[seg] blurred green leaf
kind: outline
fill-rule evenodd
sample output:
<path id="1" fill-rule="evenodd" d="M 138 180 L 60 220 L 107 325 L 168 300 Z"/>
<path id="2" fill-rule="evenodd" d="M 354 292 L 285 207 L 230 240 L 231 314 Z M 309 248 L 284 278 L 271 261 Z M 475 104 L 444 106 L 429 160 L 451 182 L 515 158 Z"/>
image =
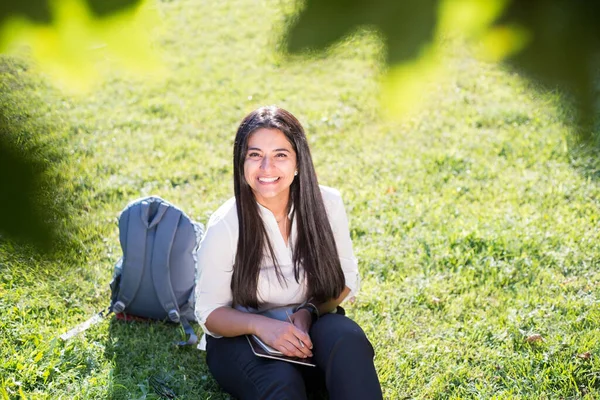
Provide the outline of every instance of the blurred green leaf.
<path id="1" fill-rule="evenodd" d="M 0 3 L 0 23 L 6 19 L 17 16 L 23 17 L 34 22 L 48 24 L 52 22 L 51 5 L 52 1 L 46 0 L 20 0 L 18 1 L 7 1 Z M 125 10 L 139 4 L 142 0 L 86 0 L 90 10 L 96 15 L 101 17 Z"/>
<path id="2" fill-rule="evenodd" d="M 600 26 L 597 21 L 600 16 L 600 3 L 592 1 L 543 0 L 532 0 L 528 1 L 513 1 L 495 24 L 499 26 L 513 25 L 521 27 L 529 32 L 531 39 L 522 50 L 508 57 L 507 61 L 525 75 L 550 87 L 558 86 L 570 92 L 575 96 L 580 114 L 581 134 L 585 140 L 590 139 L 592 134 L 589 124 L 594 118 L 595 104 L 598 99 L 598 92 L 595 82 L 598 76 L 598 56 L 600 52 Z"/>
<path id="3" fill-rule="evenodd" d="M 347 35 L 360 26 L 372 26 L 378 28 L 387 44 L 387 54 L 389 63 L 395 63 L 407 60 L 417 56 L 422 46 L 432 40 L 437 17 L 438 0 L 409 0 L 403 1 L 381 0 L 370 1 L 356 0 L 307 0 L 304 7 L 299 16 L 289 28 L 288 47 L 290 51 L 295 52 L 308 48 L 321 50 Z"/>
<path id="4" fill-rule="evenodd" d="M 101 17 L 125 10 L 138 5 L 141 3 L 141 0 L 87 0 L 90 10 L 96 15 Z"/>
<path id="5" fill-rule="evenodd" d="M 150 28 L 157 26 L 157 17 L 153 9 L 141 0 L 61 0 L 41 2 L 37 0 L 27 0 L 18 7 L 13 7 L 0 15 L 0 52 L 12 54 L 26 53 L 34 59 L 39 69 L 50 75 L 54 84 L 71 92 L 86 92 L 105 75 L 116 67 L 137 74 L 143 73 L 148 76 L 161 76 L 163 72 L 162 66 L 150 45 Z M 36 8 L 48 9 L 42 16 Z"/>
<path id="6" fill-rule="evenodd" d="M 0 23 L 6 19 L 11 17 L 18 16 L 24 17 L 34 22 L 47 24 L 52 22 L 51 6 L 50 5 L 51 1 L 47 0 L 21 0 L 19 1 L 8 1 L 0 3 Z M 90 9 L 96 16 L 105 16 L 138 5 L 141 0 L 87 0 Z"/>
<path id="7" fill-rule="evenodd" d="M 359 27 L 368 26 L 375 28 L 382 36 L 387 45 L 388 77 L 384 80 L 383 97 L 386 106 L 395 114 L 402 114 L 422 101 L 416 97 L 422 96 L 423 82 L 443 77 L 443 65 L 438 65 L 445 34 L 458 35 L 483 45 L 484 55 L 495 61 L 506 61 L 524 75 L 551 88 L 561 88 L 574 96 L 579 114 L 578 126 L 583 139 L 588 140 L 593 135 L 591 123 L 596 119 L 598 60 L 600 52 L 600 26 L 597 22 L 600 12 L 600 3 L 592 1 L 544 0 L 519 1 L 515 0 L 438 0 L 416 1 L 378 0 L 374 1 L 356 0 L 308 0 L 288 26 L 286 39 L 288 48 L 292 53 L 308 49 L 323 50 Z"/>
<path id="8" fill-rule="evenodd" d="M 52 19 L 48 0 L 22 0 L 20 1 L 8 1 L 0 2 L 0 23 L 3 23 L 7 19 L 16 16 L 26 17 L 32 21 L 39 23 L 50 23 Z"/>

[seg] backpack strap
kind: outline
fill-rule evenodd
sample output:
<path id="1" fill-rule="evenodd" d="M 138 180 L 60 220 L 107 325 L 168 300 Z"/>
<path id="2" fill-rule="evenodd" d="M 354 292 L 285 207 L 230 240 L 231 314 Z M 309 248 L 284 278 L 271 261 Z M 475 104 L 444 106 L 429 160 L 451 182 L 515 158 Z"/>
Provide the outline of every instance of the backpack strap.
<path id="1" fill-rule="evenodd" d="M 67 341 L 76 335 L 87 330 L 92 326 L 102 321 L 105 317 L 109 315 L 111 311 L 109 306 L 108 308 L 99 312 L 87 320 L 81 323 L 64 334 L 60 335 L 60 337 L 63 341 Z M 189 344 L 186 342 L 179 342 L 182 343 Z M 185 325 L 184 328 L 185 331 Z"/>
<path id="2" fill-rule="evenodd" d="M 178 304 L 172 288 L 170 273 L 170 259 L 171 251 L 175 235 L 181 216 L 181 212 L 176 209 L 171 207 L 166 211 L 161 222 L 158 226 L 155 239 L 151 265 L 152 276 L 156 293 L 159 300 L 164 309 L 172 322 L 180 322 L 180 316 Z"/>
<path id="3" fill-rule="evenodd" d="M 127 226 L 126 245 L 126 250 L 124 247 L 124 261 L 122 274 L 119 291 L 111 310 L 117 313 L 122 313 L 134 298 L 139 288 L 144 267 L 148 221 L 143 221 L 144 211 L 143 203 L 141 207 L 131 207 L 127 213 L 127 220 L 124 224 Z M 134 220 L 137 218 L 142 218 L 142 223 Z"/>
<path id="4" fill-rule="evenodd" d="M 193 345 L 194 345 L 198 342 L 198 338 L 193 328 L 186 317 L 181 316 L 181 317 L 180 321 L 186 335 L 190 335 L 187 341 L 181 341 L 176 344 L 180 346 Z"/>

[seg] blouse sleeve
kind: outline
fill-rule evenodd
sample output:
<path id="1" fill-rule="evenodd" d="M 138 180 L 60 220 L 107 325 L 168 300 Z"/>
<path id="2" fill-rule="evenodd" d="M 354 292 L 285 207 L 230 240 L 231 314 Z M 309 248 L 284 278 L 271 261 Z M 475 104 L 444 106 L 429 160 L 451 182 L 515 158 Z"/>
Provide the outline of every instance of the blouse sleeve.
<path id="1" fill-rule="evenodd" d="M 198 322 L 206 333 L 214 337 L 222 337 L 209 331 L 205 325 L 208 316 L 216 309 L 223 306 L 232 306 L 232 295 L 230 286 L 233 269 L 234 257 L 232 234 L 225 220 L 220 219 L 216 221 L 210 221 L 206 232 L 198 250 L 198 263 L 200 270 L 199 278 L 196 287 L 196 295 L 195 314 Z"/>
<path id="2" fill-rule="evenodd" d="M 351 291 L 345 299 L 349 299 L 355 296 L 359 290 L 360 284 L 360 278 L 358 270 L 358 262 L 354 255 L 351 238 L 350 237 L 349 225 L 347 216 L 340 193 L 336 191 L 337 195 L 332 202 L 329 217 L 335 240 L 341 265 L 345 278 L 346 285 Z"/>

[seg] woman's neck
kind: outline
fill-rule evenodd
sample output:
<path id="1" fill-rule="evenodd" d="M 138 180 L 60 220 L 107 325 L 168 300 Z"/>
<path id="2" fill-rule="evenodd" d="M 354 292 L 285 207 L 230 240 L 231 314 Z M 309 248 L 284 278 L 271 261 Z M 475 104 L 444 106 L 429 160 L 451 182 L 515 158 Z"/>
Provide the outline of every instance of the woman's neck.
<path id="1" fill-rule="evenodd" d="M 267 199 L 263 198 L 258 198 L 256 199 L 259 204 L 271 211 L 279 223 L 283 218 L 287 216 L 288 210 L 289 195 L 287 198 L 283 197 L 279 198 L 271 198 Z"/>

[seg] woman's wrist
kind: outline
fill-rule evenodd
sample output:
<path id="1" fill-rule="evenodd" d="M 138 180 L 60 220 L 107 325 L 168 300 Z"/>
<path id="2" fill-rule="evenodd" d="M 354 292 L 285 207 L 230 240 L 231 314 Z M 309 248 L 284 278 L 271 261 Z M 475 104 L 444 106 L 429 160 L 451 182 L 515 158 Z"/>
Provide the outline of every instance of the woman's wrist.
<path id="1" fill-rule="evenodd" d="M 295 311 L 305 310 L 309 313 L 311 317 L 311 321 L 314 323 L 320 316 L 317 306 L 310 302 L 307 302 L 297 307 Z"/>
<path id="2" fill-rule="evenodd" d="M 309 309 L 303 308 L 299 308 L 294 312 L 297 313 L 304 313 L 306 314 L 308 318 L 312 320 L 312 314 Z"/>
<path id="3" fill-rule="evenodd" d="M 269 322 L 267 317 L 264 316 L 251 313 L 247 313 L 249 318 L 248 325 L 248 329 L 249 333 L 260 337 L 261 333 L 261 329 L 264 325 L 264 322 Z"/>

